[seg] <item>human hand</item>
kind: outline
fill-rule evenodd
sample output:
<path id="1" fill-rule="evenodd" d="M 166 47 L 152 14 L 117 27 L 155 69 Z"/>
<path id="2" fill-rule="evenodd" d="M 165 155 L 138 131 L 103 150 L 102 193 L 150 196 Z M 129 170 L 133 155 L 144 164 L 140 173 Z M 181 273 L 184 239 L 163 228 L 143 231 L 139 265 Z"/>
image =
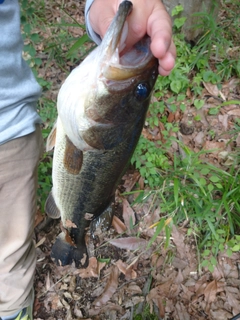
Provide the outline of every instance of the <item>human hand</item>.
<path id="1" fill-rule="evenodd" d="M 151 39 L 151 50 L 153 54 L 159 61 L 159 65 L 158 72 L 164 76 L 169 75 L 174 66 L 176 57 L 176 48 L 172 40 L 172 26 L 171 19 L 164 6 L 160 0 L 131 0 L 134 9 L 127 19 L 128 23 L 128 35 L 125 43 L 126 45 L 124 51 L 132 46 L 136 43 L 147 33 Z M 95 0 L 90 8 L 89 15 L 90 22 L 93 29 L 102 38 L 116 13 L 121 2 L 121 0 Z"/>

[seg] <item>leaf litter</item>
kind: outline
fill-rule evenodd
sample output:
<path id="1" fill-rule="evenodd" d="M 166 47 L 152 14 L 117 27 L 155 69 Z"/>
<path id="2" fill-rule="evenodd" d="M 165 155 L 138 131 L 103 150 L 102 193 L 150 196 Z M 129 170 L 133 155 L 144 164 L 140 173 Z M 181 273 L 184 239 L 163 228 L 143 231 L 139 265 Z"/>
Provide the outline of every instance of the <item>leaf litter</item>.
<path id="1" fill-rule="evenodd" d="M 43 216 L 39 209 L 36 217 L 35 234 L 37 257 L 36 273 L 34 285 L 35 289 L 34 320 L 71 320 L 132 319 L 135 309 L 140 315 L 147 305 L 160 319 L 173 320 L 216 320 L 230 319 L 240 312 L 240 253 L 236 252 L 230 257 L 223 253 L 219 253 L 213 273 L 206 269 L 199 270 L 199 260 L 194 238 L 187 235 L 187 226 L 173 226 L 169 248 L 164 248 L 164 236 L 160 233 L 150 247 L 147 248 L 148 241 L 152 238 L 156 230 L 155 224 L 160 220 L 161 214 L 159 207 L 153 209 L 150 197 L 143 205 L 133 204 L 137 195 L 118 196 L 124 192 L 130 192 L 136 184 L 143 190 L 145 185 L 138 171 L 131 170 L 126 173 L 116 194 L 116 199 L 119 205 L 110 230 L 96 236 L 94 240 L 87 236 L 90 253 L 89 266 L 85 269 L 76 269 L 74 265 L 58 268 L 50 259 L 51 246 L 60 230 L 59 221 L 48 224 L 42 229 L 37 227 L 42 223 Z M 189 90 L 186 111 L 182 114 L 177 111 L 168 113 L 168 122 L 179 122 L 180 134 L 170 133 L 190 149 L 197 152 L 203 149 L 211 151 L 203 156 L 206 161 L 220 167 L 231 165 L 231 156 L 240 145 L 240 133 L 233 142 L 230 132 L 235 121 L 240 115 L 239 105 L 233 102 L 240 99 L 240 88 L 239 79 L 232 78 L 221 86 L 221 90 L 215 85 L 204 83 L 203 98 L 206 104 L 198 111 L 191 103 L 192 96 Z M 41 43 L 36 53 L 42 58 L 43 63 L 39 70 L 39 75 L 53 83 L 51 90 L 45 92 L 45 96 L 54 100 L 62 82 L 72 67 L 71 62 L 67 65 L 68 70 L 62 70 L 54 59 L 49 59 Z M 46 29 L 43 35 L 46 39 L 58 31 L 57 23 L 61 18 L 61 1 L 57 0 L 54 5 L 46 0 L 46 14 L 53 26 Z M 75 19 L 83 23 L 84 2 L 70 1 L 64 8 Z M 165 129 L 162 123 L 150 132 L 146 125 L 142 134 L 152 141 L 163 140 L 161 132 Z M 69 33 L 76 37 L 82 36 L 81 28 L 69 27 Z M 173 143 L 170 156 L 177 152 L 184 157 L 184 152 L 178 145 Z M 219 107 L 219 114 L 211 114 L 210 109 Z M 231 99 L 233 104 L 223 104 Z M 45 128 L 49 125 L 46 120 Z M 210 136 L 209 131 L 215 132 Z"/>

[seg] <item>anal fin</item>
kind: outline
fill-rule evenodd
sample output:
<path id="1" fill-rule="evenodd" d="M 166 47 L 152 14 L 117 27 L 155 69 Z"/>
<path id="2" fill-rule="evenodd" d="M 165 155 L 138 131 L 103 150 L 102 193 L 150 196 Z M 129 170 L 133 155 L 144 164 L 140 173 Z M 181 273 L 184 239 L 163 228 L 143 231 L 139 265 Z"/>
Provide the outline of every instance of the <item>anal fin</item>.
<path id="1" fill-rule="evenodd" d="M 114 211 L 115 203 L 113 202 L 111 202 L 109 206 L 98 216 L 91 221 L 90 228 L 90 232 L 92 237 L 94 238 L 94 232 L 98 229 L 99 229 L 104 232 L 105 231 L 111 228 L 112 220 L 114 215 Z"/>

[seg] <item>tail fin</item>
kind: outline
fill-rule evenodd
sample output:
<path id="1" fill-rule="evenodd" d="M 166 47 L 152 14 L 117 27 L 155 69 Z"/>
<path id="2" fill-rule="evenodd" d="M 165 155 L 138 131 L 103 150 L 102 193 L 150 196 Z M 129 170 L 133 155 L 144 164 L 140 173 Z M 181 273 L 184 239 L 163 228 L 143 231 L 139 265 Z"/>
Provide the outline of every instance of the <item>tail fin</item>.
<path id="1" fill-rule="evenodd" d="M 70 265 L 74 262 L 75 262 L 75 266 L 78 268 L 85 268 L 88 266 L 89 260 L 88 255 L 87 248 L 85 243 L 81 243 L 81 245 L 77 245 L 75 246 L 68 242 L 65 237 L 65 233 L 63 232 L 59 234 L 59 235 L 56 239 L 56 240 L 52 248 L 51 257 L 57 265 L 61 266 Z"/>

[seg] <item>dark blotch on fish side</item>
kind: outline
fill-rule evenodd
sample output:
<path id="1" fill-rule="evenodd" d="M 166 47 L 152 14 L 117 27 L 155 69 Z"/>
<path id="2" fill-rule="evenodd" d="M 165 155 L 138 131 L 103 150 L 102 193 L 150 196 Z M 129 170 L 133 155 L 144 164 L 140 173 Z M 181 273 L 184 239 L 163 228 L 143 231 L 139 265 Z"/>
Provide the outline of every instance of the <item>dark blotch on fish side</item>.
<path id="1" fill-rule="evenodd" d="M 67 136 L 66 139 L 66 147 L 64 159 L 64 165 L 66 169 L 70 174 L 74 174 L 75 175 L 79 173 L 81 169 L 83 160 L 83 152 L 76 147 L 70 140 Z"/>

